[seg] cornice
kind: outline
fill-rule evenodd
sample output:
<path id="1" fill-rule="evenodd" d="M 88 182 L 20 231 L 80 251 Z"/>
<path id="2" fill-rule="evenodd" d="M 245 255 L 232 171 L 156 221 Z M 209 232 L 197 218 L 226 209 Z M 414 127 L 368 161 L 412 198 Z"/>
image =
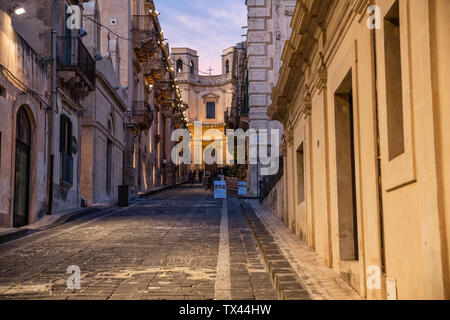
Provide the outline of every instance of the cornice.
<path id="1" fill-rule="evenodd" d="M 272 104 L 268 109 L 267 114 L 273 119 L 279 120 L 286 119 L 285 113 L 289 110 L 289 104 L 294 100 L 299 87 L 303 87 L 306 81 L 312 89 L 308 89 L 310 95 L 316 90 L 327 89 L 327 66 L 340 44 L 346 32 L 357 15 L 361 15 L 359 23 L 364 16 L 366 7 L 374 0 L 342 0 L 338 1 L 326 0 L 311 0 L 309 1 L 298 1 L 294 12 L 294 16 L 291 22 L 292 32 L 291 40 L 287 41 L 282 54 L 282 65 L 278 82 L 272 93 Z M 321 48 L 318 40 L 325 28 L 327 32 L 327 40 Z M 309 66 L 313 66 L 313 73 L 307 80 L 304 72 Z M 333 25 L 329 26 L 332 17 L 337 17 Z M 305 110 L 306 117 L 310 112 L 310 108 Z M 305 99 L 305 106 L 309 105 Z M 319 51 L 319 60 L 317 56 L 318 49 Z"/>

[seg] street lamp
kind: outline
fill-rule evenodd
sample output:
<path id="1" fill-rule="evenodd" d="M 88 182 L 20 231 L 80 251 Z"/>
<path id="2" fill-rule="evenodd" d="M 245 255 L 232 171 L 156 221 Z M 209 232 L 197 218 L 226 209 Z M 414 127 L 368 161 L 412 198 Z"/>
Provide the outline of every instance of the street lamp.
<path id="1" fill-rule="evenodd" d="M 21 15 L 25 13 L 26 11 L 23 6 L 19 5 L 20 4 L 16 4 L 11 10 L 11 12 L 13 12 L 17 15 Z"/>

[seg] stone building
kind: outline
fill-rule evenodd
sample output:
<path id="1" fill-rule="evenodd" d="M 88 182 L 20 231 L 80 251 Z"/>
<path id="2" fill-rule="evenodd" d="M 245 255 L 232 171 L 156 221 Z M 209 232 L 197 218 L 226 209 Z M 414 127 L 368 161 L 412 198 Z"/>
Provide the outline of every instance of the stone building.
<path id="1" fill-rule="evenodd" d="M 222 60 L 222 71 L 220 75 L 207 75 L 199 70 L 199 58 L 197 51 L 187 48 L 172 48 L 172 60 L 176 69 L 177 80 L 183 101 L 190 107 L 186 111 L 189 130 L 192 136 L 191 143 L 191 153 L 193 166 L 190 168 L 194 170 L 205 169 L 215 170 L 216 166 L 209 167 L 205 166 L 203 154 L 206 152 L 211 153 L 220 162 L 218 167 L 222 166 L 226 159 L 225 112 L 231 107 L 234 91 L 232 67 L 234 63 L 236 48 L 231 47 L 223 51 Z M 220 156 L 207 147 L 212 143 L 211 139 L 222 145 L 222 161 L 220 161 Z M 202 154 L 202 163 L 194 164 L 194 153 Z M 196 135 L 194 126 L 195 122 L 202 122 L 202 129 L 196 131 L 200 134 Z M 204 135 L 208 130 L 216 130 L 217 134 L 213 136 Z"/>
<path id="2" fill-rule="evenodd" d="M 13 27 L 39 56 L 41 61 L 49 65 L 50 70 L 47 80 L 50 84 L 49 97 L 49 106 L 46 119 L 41 119 L 47 127 L 45 134 L 47 138 L 44 149 L 39 150 L 47 160 L 44 167 L 40 166 L 36 169 L 40 174 L 49 178 L 46 188 L 40 190 L 39 195 L 45 195 L 47 204 L 46 209 L 47 213 L 80 207 L 81 203 L 80 172 L 81 119 L 84 108 L 82 100 L 95 90 L 95 61 L 83 43 L 80 33 L 81 29 L 71 28 L 66 22 L 66 18 L 70 16 L 67 12 L 68 6 L 73 5 L 81 6 L 82 1 L 70 1 L 56 0 L 50 3 L 43 0 L 30 1 L 17 1 L 25 10 L 24 14 L 18 15 L 11 11 Z M 7 12 L 11 7 L 11 1 L 1 1 L 2 6 Z"/>
<path id="3" fill-rule="evenodd" d="M 37 221 L 45 215 L 106 201 L 113 202 L 117 200 L 118 185 L 128 185 L 132 196 L 156 186 L 173 184 L 186 178 L 184 167 L 172 164 L 168 156 L 173 145 L 170 134 L 173 128 L 184 126 L 183 106 L 175 81 L 175 74 L 169 59 L 169 49 L 164 38 L 153 1 L 143 0 L 125 1 L 93 0 L 16 1 L 12 6 L 10 1 L 0 0 L 1 15 L 0 26 L 0 50 L 1 54 L 0 91 L 1 106 L 6 117 L 0 120 L 0 180 L 3 187 L 0 192 L 0 227 L 22 226 Z M 23 9 L 18 15 L 12 8 L 23 5 Z"/>
<path id="4" fill-rule="evenodd" d="M 248 8 L 248 26 L 247 41 L 248 73 L 249 127 L 256 130 L 265 129 L 269 130 L 276 129 L 282 131 L 282 125 L 277 121 L 272 121 L 266 114 L 267 108 L 271 103 L 271 93 L 274 85 L 276 85 L 281 65 L 281 55 L 286 40 L 290 38 L 291 33 L 290 24 L 293 10 L 297 1 L 283 0 L 246 0 L 246 4 Z M 259 195 L 259 183 L 262 179 L 257 165 L 250 165 L 248 179 L 249 193 L 254 196 Z"/>
<path id="5" fill-rule="evenodd" d="M 233 63 L 231 67 L 232 77 L 232 82 L 234 89 L 231 106 L 226 110 L 225 119 L 228 129 L 242 129 L 247 132 L 248 128 L 248 80 L 247 59 L 246 42 L 236 44 L 234 54 Z"/>
<path id="6" fill-rule="evenodd" d="M 118 49 L 116 37 L 108 39 L 106 30 L 101 27 L 101 13 L 97 1 L 84 2 L 83 28 L 89 34 L 82 40 L 93 57 L 101 57 L 96 63 L 96 84 L 95 91 L 85 98 L 85 105 L 81 125 L 81 136 L 83 142 L 81 146 L 81 184 L 82 198 L 90 205 L 107 201 L 112 202 L 116 201 L 118 197 L 118 186 L 124 184 L 123 166 L 125 151 L 125 123 L 127 107 L 127 94 L 120 84 L 120 71 L 121 57 Z M 104 38 L 109 44 L 106 52 L 102 51 L 101 43 Z"/>
<path id="7" fill-rule="evenodd" d="M 445 126 L 450 120 L 450 97 L 448 88 L 450 81 L 450 22 L 447 14 L 450 10 L 450 2 L 446 0 L 378 0 L 374 1 L 356 0 L 336 1 L 315 0 L 297 2 L 292 22 L 292 37 L 286 44 L 282 57 L 283 64 L 277 85 L 272 94 L 273 102 L 268 111 L 270 117 L 283 123 L 285 132 L 283 151 L 285 155 L 285 190 L 286 211 L 285 220 L 295 233 L 322 257 L 326 265 L 338 272 L 361 295 L 370 299 L 448 299 L 450 291 L 449 272 L 450 222 L 450 147 L 450 136 Z"/>
<path id="8" fill-rule="evenodd" d="M 141 159 L 141 168 L 137 167 L 141 177 L 137 176 L 141 186 L 140 191 L 152 186 L 171 185 L 183 181 L 187 178 L 186 165 L 172 163 L 171 155 L 174 144 L 171 140 L 172 130 L 182 127 L 188 127 L 183 113 L 185 105 L 179 92 L 175 71 L 170 58 L 169 45 L 165 40 L 163 31 L 159 22 L 158 13 L 152 1 L 133 1 L 133 8 L 134 12 L 132 25 L 133 35 L 133 66 L 141 65 L 139 69 L 135 67 L 134 81 L 135 85 L 139 85 L 139 91 L 134 91 L 133 102 L 134 106 L 133 114 L 142 128 L 147 120 L 141 117 L 142 107 L 149 107 L 153 114 L 154 124 L 146 134 L 143 130 L 138 130 L 136 145 L 141 147 L 135 149 L 135 159 Z"/>
<path id="9" fill-rule="evenodd" d="M 19 227 L 37 221 L 46 214 L 48 205 L 46 193 L 47 185 L 47 177 L 46 170 L 49 159 L 46 147 L 48 140 L 48 110 L 51 104 L 50 100 L 51 88 L 49 78 L 51 67 L 43 61 L 41 57 L 21 36 L 14 28 L 11 17 L 8 12 L 8 6 L 3 3 L 0 9 L 0 111 L 2 115 L 0 119 L 0 227 Z"/>
<path id="10" fill-rule="evenodd" d="M 130 185 L 132 190 L 143 193 L 154 187 L 173 184 L 183 181 L 186 177 L 186 171 L 183 165 L 172 164 L 170 155 L 174 144 L 171 140 L 171 134 L 173 129 L 186 125 L 182 111 L 183 103 L 178 93 L 174 69 L 170 61 L 169 48 L 164 36 L 153 1 L 147 0 L 136 0 L 119 2 L 104 0 L 103 5 L 107 13 L 103 20 L 113 30 L 122 35 L 128 35 L 129 41 L 118 39 L 121 52 L 130 52 L 126 61 L 122 61 L 121 74 L 122 84 L 128 88 L 129 104 L 129 114 L 132 120 L 127 123 L 127 150 L 125 158 L 126 184 Z M 128 16 L 125 12 L 132 12 Z"/>

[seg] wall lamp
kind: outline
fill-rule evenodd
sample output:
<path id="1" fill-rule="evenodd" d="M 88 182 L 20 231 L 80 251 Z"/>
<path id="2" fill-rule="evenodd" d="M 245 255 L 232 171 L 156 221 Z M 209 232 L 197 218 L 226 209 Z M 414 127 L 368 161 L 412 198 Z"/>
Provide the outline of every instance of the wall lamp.
<path id="1" fill-rule="evenodd" d="M 24 7 L 18 4 L 17 4 L 15 5 L 14 5 L 10 11 L 11 13 L 15 13 L 17 15 L 21 15 L 25 13 L 26 11 Z"/>

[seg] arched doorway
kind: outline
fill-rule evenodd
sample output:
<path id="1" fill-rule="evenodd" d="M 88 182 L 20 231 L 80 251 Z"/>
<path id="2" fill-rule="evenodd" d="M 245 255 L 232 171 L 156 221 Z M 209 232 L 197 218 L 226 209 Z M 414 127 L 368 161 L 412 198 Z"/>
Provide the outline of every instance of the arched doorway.
<path id="1" fill-rule="evenodd" d="M 15 166 L 14 209 L 13 218 L 13 227 L 20 227 L 29 224 L 29 199 L 30 177 L 31 140 L 31 122 L 25 109 L 22 105 L 17 114 L 16 137 Z"/>

